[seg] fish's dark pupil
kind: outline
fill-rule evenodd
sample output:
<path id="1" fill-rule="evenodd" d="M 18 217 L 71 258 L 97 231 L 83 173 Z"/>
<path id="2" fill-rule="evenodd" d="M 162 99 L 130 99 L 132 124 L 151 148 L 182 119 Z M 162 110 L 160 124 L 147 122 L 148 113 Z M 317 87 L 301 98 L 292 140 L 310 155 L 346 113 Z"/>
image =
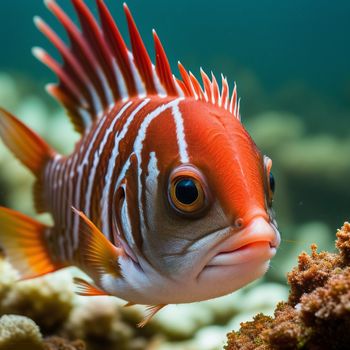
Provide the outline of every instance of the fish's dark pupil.
<path id="1" fill-rule="evenodd" d="M 275 191 L 275 180 L 273 175 L 270 171 L 269 179 L 270 187 L 272 193 L 276 192 Z"/>
<path id="2" fill-rule="evenodd" d="M 178 182 L 177 183 L 175 189 L 175 194 L 178 201 L 184 204 L 189 205 L 196 201 L 198 197 L 198 190 L 193 180 L 189 179 L 183 179 Z"/>

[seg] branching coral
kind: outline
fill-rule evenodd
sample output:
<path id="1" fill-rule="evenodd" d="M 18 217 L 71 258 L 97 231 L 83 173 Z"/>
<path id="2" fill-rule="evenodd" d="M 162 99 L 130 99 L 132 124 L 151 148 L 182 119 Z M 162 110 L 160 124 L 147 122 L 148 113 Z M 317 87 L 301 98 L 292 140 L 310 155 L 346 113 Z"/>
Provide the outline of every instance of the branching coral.
<path id="1" fill-rule="evenodd" d="M 224 349 L 229 350 L 244 350 L 257 349 L 261 350 L 278 349 L 308 349 L 313 350 L 330 349 L 347 349 L 350 343 L 350 265 L 350 224 L 346 223 L 337 233 L 336 247 L 340 253 L 317 252 L 316 245 L 311 245 L 311 254 L 304 253 L 300 254 L 298 264 L 288 275 L 288 282 L 291 288 L 288 302 L 278 304 L 273 318 L 261 314 L 256 316 L 252 322 L 241 323 L 241 329 L 237 332 L 233 332 L 228 335 L 228 342 Z"/>

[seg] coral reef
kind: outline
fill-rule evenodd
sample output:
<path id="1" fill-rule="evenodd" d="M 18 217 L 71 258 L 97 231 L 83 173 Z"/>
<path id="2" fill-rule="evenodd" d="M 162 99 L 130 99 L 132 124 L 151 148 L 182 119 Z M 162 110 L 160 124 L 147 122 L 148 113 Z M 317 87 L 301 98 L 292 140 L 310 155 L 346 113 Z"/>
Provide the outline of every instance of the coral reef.
<path id="1" fill-rule="evenodd" d="M 5 315 L 0 318 L 0 350 L 17 350 L 21 349 L 36 350 L 43 350 L 43 345 L 42 336 L 38 327 L 35 322 L 28 318 L 23 316 L 11 315 Z"/>
<path id="2" fill-rule="evenodd" d="M 287 298 L 287 290 L 284 286 L 273 283 L 255 283 L 230 295 L 214 300 L 186 305 L 170 305 L 160 313 L 145 327 L 141 329 L 136 326 L 142 318 L 144 311 L 144 307 L 122 307 L 126 303 L 116 298 L 108 297 L 80 297 L 73 294 L 72 276 L 77 276 L 77 269 L 67 269 L 32 281 L 16 282 L 17 274 L 6 261 L 0 259 L 0 315 L 7 314 L 25 315 L 31 318 L 31 323 L 43 338 L 42 345 L 49 350 L 79 350 L 84 349 L 85 343 L 88 350 L 143 350 L 147 349 L 158 350 L 217 350 L 222 348 L 222 344 L 226 333 L 241 321 L 260 311 L 271 313 L 275 303 L 279 300 Z M 25 334 L 27 328 L 23 323 L 19 323 L 17 329 Z"/>
<path id="3" fill-rule="evenodd" d="M 239 331 L 228 334 L 228 342 L 224 350 L 233 350 L 240 349 L 244 350 L 255 349 L 263 350 L 274 349 L 347 349 L 350 341 L 350 224 L 346 223 L 337 233 L 336 247 L 339 253 L 322 252 L 318 253 L 316 245 L 311 245 L 311 255 L 304 252 L 299 255 L 298 265 L 288 275 L 288 282 L 290 286 L 290 292 L 288 302 L 282 302 L 277 305 L 273 318 L 260 314 L 254 317 L 253 321 L 242 323 Z"/>
<path id="4" fill-rule="evenodd" d="M 70 281 L 67 277 L 60 273 L 55 276 L 47 276 L 40 279 L 40 284 L 34 280 L 15 283 L 18 276 L 15 270 L 13 270 L 5 260 L 0 259 L 0 315 L 11 314 L 26 316 L 36 322 L 40 327 L 41 332 L 46 335 L 59 328 L 68 318 L 73 307 L 74 294 L 71 287 L 67 287 Z"/>
<path id="5" fill-rule="evenodd" d="M 80 340 L 72 341 L 58 337 L 49 337 L 44 339 L 37 324 L 28 317 L 16 315 L 5 315 L 0 318 L 0 350 L 86 350 L 85 344 Z"/>
<path id="6" fill-rule="evenodd" d="M 55 337 L 50 337 L 44 340 L 44 350 L 85 350 L 86 346 L 84 342 L 80 340 L 72 341 L 72 342 L 68 340 L 58 337 L 53 336 Z"/>
<path id="7" fill-rule="evenodd" d="M 123 317 L 123 313 L 121 305 L 116 298 L 102 297 L 94 299 L 92 303 L 85 303 L 75 308 L 69 320 L 65 325 L 63 334 L 70 339 L 84 339 L 89 345 L 89 349 L 93 350 L 102 348 L 108 350 L 116 349 L 125 350 L 141 350 L 146 349 L 149 344 L 153 342 L 153 337 L 155 333 L 154 327 L 148 327 L 145 329 L 137 329 L 135 325 L 139 322 L 142 317 L 140 310 L 131 310 L 134 314 L 134 322 L 130 323 Z"/>

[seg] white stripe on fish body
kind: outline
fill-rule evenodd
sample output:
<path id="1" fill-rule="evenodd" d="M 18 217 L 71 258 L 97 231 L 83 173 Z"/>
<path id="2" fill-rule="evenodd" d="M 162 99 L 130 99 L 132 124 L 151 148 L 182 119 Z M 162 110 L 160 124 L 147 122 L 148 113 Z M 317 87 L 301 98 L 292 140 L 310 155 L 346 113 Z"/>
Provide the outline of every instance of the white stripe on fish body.
<path id="1" fill-rule="evenodd" d="M 73 158 L 71 157 L 69 157 L 66 162 L 64 176 L 63 197 L 63 201 L 62 199 L 63 205 L 63 213 L 64 211 L 63 222 L 65 223 L 65 227 L 66 231 L 68 231 L 67 228 L 68 228 L 66 224 L 68 215 L 67 209 L 68 189 L 69 178 L 69 174 L 71 167 Z"/>
<path id="2" fill-rule="evenodd" d="M 63 219 L 62 221 L 64 222 L 65 230 L 64 235 L 65 233 L 67 244 L 67 249 L 66 247 L 67 253 L 67 257 L 70 258 L 72 253 L 72 249 L 70 235 L 70 225 L 68 222 L 70 223 L 70 219 L 72 214 L 72 211 L 71 206 L 69 200 L 69 190 L 70 174 L 71 168 L 73 164 L 73 157 L 69 157 L 67 160 L 65 171 L 64 173 L 65 177 L 64 181 L 62 205 Z"/>
<path id="3" fill-rule="evenodd" d="M 135 245 L 134 236 L 133 238 L 132 232 L 132 228 L 131 221 L 129 215 L 127 197 L 125 196 L 122 206 L 121 211 L 121 224 L 123 228 L 123 232 L 126 240 L 127 246 L 129 246 L 132 251 L 132 253 L 135 257 L 135 253 L 133 249 Z M 124 192 L 126 191 L 125 186 L 124 184 L 123 186 Z"/>
<path id="4" fill-rule="evenodd" d="M 173 106 L 172 111 L 174 118 L 174 119 L 176 126 L 176 132 L 178 145 L 179 149 L 180 161 L 183 163 L 189 163 L 189 156 L 187 150 L 187 143 L 185 137 L 184 126 L 184 122 L 183 117 L 179 109 L 179 105 L 177 104 Z"/>
<path id="5" fill-rule="evenodd" d="M 61 166 L 61 155 L 56 155 L 51 165 L 50 173 L 50 177 L 49 184 L 51 184 L 51 192 L 52 196 L 51 199 L 51 204 L 52 208 L 51 208 L 55 222 L 59 226 L 61 222 L 61 217 L 59 197 L 60 193 L 59 182 L 59 178 L 61 174 L 60 170 Z M 57 240 L 59 244 L 59 251 L 60 257 L 65 258 L 65 255 L 62 235 L 58 235 Z"/>
<path id="6" fill-rule="evenodd" d="M 110 236 L 109 217 L 109 209 L 108 196 L 111 189 L 111 186 L 113 171 L 115 171 L 115 163 L 117 158 L 119 154 L 119 147 L 120 141 L 124 138 L 127 133 L 129 127 L 137 113 L 145 106 L 149 103 L 150 99 L 145 99 L 131 112 L 128 118 L 124 124 L 122 130 L 115 135 L 115 139 L 113 149 L 108 163 L 107 170 L 105 178 L 105 185 L 103 190 L 101 199 L 102 211 L 101 215 L 102 219 L 102 232 L 108 237 Z"/>
<path id="7" fill-rule="evenodd" d="M 52 167 L 51 180 L 50 182 L 52 187 L 52 195 L 53 193 L 52 200 L 52 210 L 54 217 L 56 220 L 59 214 L 58 192 L 58 185 L 57 179 L 58 175 L 58 171 L 60 164 L 60 158 L 56 157 L 55 156 L 54 162 Z"/>
<path id="8" fill-rule="evenodd" d="M 67 211 L 67 231 L 68 231 L 72 241 L 73 237 L 73 227 L 72 223 L 73 213 L 71 206 L 73 205 L 73 195 L 74 189 L 73 191 L 76 171 L 77 162 L 80 154 L 80 152 L 76 152 L 73 156 L 71 168 L 69 174 L 68 186 L 68 190 Z"/>
<path id="9" fill-rule="evenodd" d="M 52 174 L 52 168 L 54 163 L 54 159 L 53 161 L 49 162 L 45 169 L 45 179 L 44 184 L 47 186 L 47 185 L 52 183 L 51 172 Z M 52 207 L 53 199 L 52 201 L 53 195 L 52 187 L 45 187 L 45 194 L 47 202 L 49 205 L 50 210 L 52 211 Z"/>
<path id="10" fill-rule="evenodd" d="M 154 223 L 154 218 L 155 214 L 153 206 L 149 205 L 155 201 L 158 187 L 158 177 L 160 173 L 158 166 L 158 162 L 155 151 L 150 152 L 150 157 L 148 165 L 148 173 L 146 177 L 146 215 L 148 224 Z"/>
<path id="11" fill-rule="evenodd" d="M 90 205 L 94 182 L 97 169 L 99 162 L 101 159 L 101 155 L 104 154 L 104 149 L 107 142 L 118 120 L 122 117 L 124 113 L 129 107 L 133 103 L 130 101 L 124 105 L 114 118 L 112 122 L 106 131 L 104 137 L 100 143 L 99 147 L 95 149 L 94 157 L 92 167 L 89 173 L 89 177 L 87 183 L 87 188 L 85 198 L 85 215 L 90 218 Z"/>
<path id="12" fill-rule="evenodd" d="M 63 185 L 63 178 L 65 174 L 66 170 L 66 163 L 61 161 L 57 170 L 58 175 L 57 178 L 57 190 L 56 188 L 57 195 L 58 211 L 57 215 L 59 220 L 59 222 L 55 223 L 60 227 L 62 227 L 64 222 L 63 220 L 64 212 L 64 202 L 62 199 L 63 195 L 63 191 L 64 189 L 62 185 Z"/>
<path id="13" fill-rule="evenodd" d="M 166 104 L 164 104 L 158 107 L 153 111 L 148 114 L 144 119 L 140 126 L 139 131 L 135 140 L 133 149 L 138 163 L 138 205 L 140 217 L 141 229 L 141 234 L 145 240 L 144 233 L 146 228 L 145 225 L 143 208 L 142 203 L 142 184 L 141 179 L 142 171 L 141 162 L 142 164 L 142 159 L 141 155 L 143 147 L 143 143 L 146 137 L 147 131 L 152 121 L 168 109 L 173 108 L 178 105 L 182 98 L 178 98 Z"/>
<path id="14" fill-rule="evenodd" d="M 133 148 L 134 150 L 125 162 L 120 172 L 115 185 L 113 183 L 114 192 L 118 189 L 123 181 L 131 163 L 131 156 L 135 154 L 138 148 L 141 153 L 143 146 L 143 141 L 145 138 L 145 133 L 152 120 L 168 109 L 173 107 L 173 105 L 179 103 L 184 98 L 178 98 L 175 100 L 173 100 L 156 108 L 156 109 L 145 116 L 143 121 L 139 128 L 139 131 L 135 139 Z M 108 210 L 108 203 L 102 202 L 102 205 L 106 205 L 102 212 L 102 223 L 109 223 L 108 219 L 110 214 Z M 141 174 L 139 170 L 140 177 Z"/>
<path id="15" fill-rule="evenodd" d="M 66 204 L 63 198 L 64 192 L 63 194 L 64 188 L 62 185 L 63 183 L 63 178 L 67 169 L 65 165 L 67 163 L 62 162 L 55 171 L 56 175 L 57 173 L 56 184 L 57 186 L 55 190 L 55 194 L 57 194 L 55 208 L 55 225 L 60 228 L 64 227 L 64 213 L 66 208 Z M 65 229 L 65 231 L 60 231 L 59 238 L 58 237 L 59 245 L 59 249 L 60 257 L 65 260 L 67 257 L 68 251 L 70 248 L 70 241 L 68 238 L 68 233 Z"/>
<path id="16" fill-rule="evenodd" d="M 75 194 L 73 204 L 76 209 L 80 210 L 82 209 L 80 204 L 82 195 L 81 190 L 81 185 L 83 180 L 85 167 L 89 165 L 89 161 L 90 155 L 95 145 L 96 140 L 102 128 L 106 122 L 107 119 L 106 116 L 104 118 L 100 118 L 97 127 L 94 131 L 92 138 L 89 142 L 88 147 L 85 152 L 84 157 L 80 164 L 76 164 L 76 170 L 74 175 L 77 180 L 75 188 Z M 79 240 L 79 216 L 75 215 L 74 223 L 72 244 L 73 246 L 73 250 L 76 250 L 78 248 Z M 82 154 L 85 145 L 83 143 L 80 147 L 80 151 L 79 154 Z"/>

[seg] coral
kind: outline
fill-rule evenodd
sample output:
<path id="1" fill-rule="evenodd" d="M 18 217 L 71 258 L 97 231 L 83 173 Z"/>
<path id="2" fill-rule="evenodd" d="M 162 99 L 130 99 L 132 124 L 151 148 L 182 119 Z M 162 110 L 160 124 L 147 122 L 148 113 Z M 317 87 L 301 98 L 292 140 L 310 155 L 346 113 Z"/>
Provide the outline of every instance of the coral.
<path id="1" fill-rule="evenodd" d="M 309 293 L 318 287 L 323 286 L 329 277 L 330 273 L 338 266 L 341 264 L 341 258 L 339 255 L 326 252 L 317 253 L 317 247 L 314 243 L 311 247 L 311 256 L 304 252 L 299 255 L 298 262 L 298 266 L 293 269 L 288 275 L 288 282 L 290 285 L 291 290 L 289 298 L 289 302 L 293 305 L 297 304 L 304 293 Z"/>
<path id="2" fill-rule="evenodd" d="M 249 322 L 241 323 L 241 327 L 239 332 L 233 332 L 228 334 L 228 344 L 223 348 L 226 350 L 235 350 L 239 349 L 244 350 L 250 350 L 254 349 L 263 350 L 268 349 L 266 345 L 261 337 L 261 332 L 270 326 L 272 322 L 272 318 L 264 315 L 260 313 L 254 317 L 254 322 Z"/>
<path id="3" fill-rule="evenodd" d="M 63 323 L 67 320 L 73 307 L 73 292 L 67 287 L 67 283 L 56 276 L 48 276 L 41 279 L 40 284 L 37 280 L 23 282 L 14 284 L 10 290 L 5 295 L 0 302 L 0 314 L 15 314 L 27 316 L 36 322 L 40 326 L 40 330 L 45 334 L 50 334 L 61 327 Z"/>
<path id="4" fill-rule="evenodd" d="M 83 341 L 79 340 L 71 342 L 63 338 L 58 337 L 54 336 L 55 337 L 50 337 L 44 340 L 44 349 L 47 350 L 85 350 L 86 348 L 85 344 Z"/>
<path id="5" fill-rule="evenodd" d="M 0 350 L 17 350 L 21 349 L 32 350 L 43 350 L 42 336 L 40 332 L 39 327 L 33 321 L 26 317 L 14 315 L 5 315 L 0 318 Z"/>
<path id="6" fill-rule="evenodd" d="M 289 229 L 287 233 L 284 229 L 283 232 L 283 237 L 281 246 L 277 253 L 276 257 L 272 260 L 271 265 L 272 268 L 269 271 L 269 276 L 280 281 L 285 281 L 286 275 L 295 265 L 295 261 L 301 251 L 307 250 L 313 242 L 317 242 L 317 246 L 319 250 L 327 250 L 334 246 L 334 234 L 330 227 L 324 223 L 315 221 L 313 222 L 309 222 L 299 225 L 293 229 Z M 292 232 L 292 238 L 290 235 Z"/>
<path id="7" fill-rule="evenodd" d="M 152 334 L 147 334 L 147 330 L 137 329 L 136 324 L 140 321 L 141 315 L 138 311 L 132 318 L 134 318 L 132 324 L 128 324 L 123 317 L 120 303 L 114 298 L 105 297 L 94 298 L 93 302 L 87 302 L 74 309 L 70 318 L 65 327 L 65 335 L 70 338 L 77 338 L 82 339 L 89 344 L 89 349 L 99 349 L 138 350 L 145 349 Z M 130 318 L 131 313 L 135 313 L 131 308 L 128 312 Z"/>
<path id="8" fill-rule="evenodd" d="M 16 272 L 11 267 L 5 260 L 4 261 L 0 255 L 0 316 L 1 314 L 1 305 L 2 301 L 5 297 L 10 291 L 13 286 L 17 276 Z"/>
<path id="9" fill-rule="evenodd" d="M 350 224 L 346 223 L 337 233 L 336 247 L 339 253 L 317 252 L 317 246 L 312 244 L 310 256 L 304 252 L 300 254 L 298 264 L 288 275 L 288 282 L 290 286 L 290 293 L 288 301 L 277 305 L 273 318 L 260 314 L 256 316 L 252 322 L 242 323 L 240 330 L 229 334 L 225 350 L 242 349 L 257 349 L 261 350 L 278 349 L 346 349 L 350 341 L 350 291 Z"/>

